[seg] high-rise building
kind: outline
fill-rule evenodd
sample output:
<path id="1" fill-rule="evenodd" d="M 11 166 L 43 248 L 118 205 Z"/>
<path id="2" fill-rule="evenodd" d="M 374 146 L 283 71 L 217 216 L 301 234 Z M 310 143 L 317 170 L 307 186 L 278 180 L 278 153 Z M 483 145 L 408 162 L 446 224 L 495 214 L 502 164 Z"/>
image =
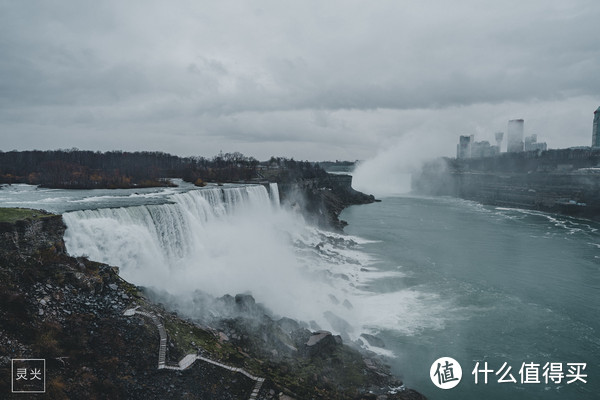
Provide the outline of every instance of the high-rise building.
<path id="1" fill-rule="evenodd" d="M 547 146 L 546 142 L 537 142 L 537 134 L 533 134 L 524 138 L 524 151 L 545 151 L 547 150 Z"/>
<path id="2" fill-rule="evenodd" d="M 593 127 L 592 138 L 592 147 L 600 147 L 600 107 L 598 107 L 598 108 L 594 113 Z"/>
<path id="3" fill-rule="evenodd" d="M 497 146 L 493 146 L 487 141 L 480 141 L 478 142 L 473 142 L 471 146 L 471 158 L 475 158 L 492 157 L 498 154 L 499 150 Z"/>
<path id="4" fill-rule="evenodd" d="M 459 140 L 459 144 L 457 144 L 457 158 L 460 159 L 471 158 L 471 146 L 474 140 L 474 135 L 469 135 L 471 136 L 460 136 Z"/>
<path id="5" fill-rule="evenodd" d="M 486 157 L 492 157 L 498 155 L 500 151 L 498 146 L 492 146 L 488 141 L 484 141 L 474 142 L 474 135 L 463 135 L 459 137 L 459 142 L 457 145 L 457 159 L 481 158 Z"/>
<path id="6" fill-rule="evenodd" d="M 507 152 L 522 152 L 524 148 L 524 119 L 517 119 L 515 120 L 509 120 L 508 124 L 507 135 Z"/>
<path id="7" fill-rule="evenodd" d="M 495 135 L 496 144 L 498 149 L 498 152 L 500 152 L 502 148 L 502 143 L 504 136 L 504 132 L 496 132 Z"/>

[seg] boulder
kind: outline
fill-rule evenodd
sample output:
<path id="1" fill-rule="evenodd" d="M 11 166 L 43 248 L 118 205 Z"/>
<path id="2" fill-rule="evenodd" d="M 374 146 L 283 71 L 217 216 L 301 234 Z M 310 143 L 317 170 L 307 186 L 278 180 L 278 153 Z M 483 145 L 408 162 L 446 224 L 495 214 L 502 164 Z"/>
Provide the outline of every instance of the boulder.
<path id="1" fill-rule="evenodd" d="M 382 348 L 385 348 L 385 344 L 383 340 L 373 335 L 363 333 L 359 336 L 366 341 L 369 345 Z"/>
<path id="2" fill-rule="evenodd" d="M 342 344 L 342 340 L 340 336 L 335 336 L 330 333 L 332 332 L 321 330 L 312 333 L 305 345 L 306 345 L 307 354 L 312 357 L 315 356 L 329 356 L 335 351 L 336 347 Z"/>
<path id="3" fill-rule="evenodd" d="M 247 294 L 237 294 L 235 297 L 235 304 L 239 311 L 252 313 L 257 310 L 255 299 L 251 295 Z"/>

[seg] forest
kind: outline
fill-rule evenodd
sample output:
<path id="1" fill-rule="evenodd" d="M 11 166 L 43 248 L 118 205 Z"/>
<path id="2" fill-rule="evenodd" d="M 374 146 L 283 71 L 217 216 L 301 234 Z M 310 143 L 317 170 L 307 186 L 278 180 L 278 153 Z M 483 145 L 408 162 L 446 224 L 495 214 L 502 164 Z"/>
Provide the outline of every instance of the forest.
<path id="1" fill-rule="evenodd" d="M 201 186 L 206 182 L 245 182 L 260 179 L 275 181 L 293 181 L 327 175 L 319 166 L 307 161 L 298 161 L 281 157 L 274 157 L 262 163 L 253 157 L 248 157 L 239 152 L 227 153 L 222 152 L 211 158 L 198 156 L 190 157 L 181 157 L 161 152 L 91 151 L 74 149 L 16 151 L 0 152 L 0 184 L 26 183 L 51 188 L 85 189 L 102 188 L 121 188 L 167 186 L 172 185 L 169 178 L 181 178 L 185 181 Z"/>

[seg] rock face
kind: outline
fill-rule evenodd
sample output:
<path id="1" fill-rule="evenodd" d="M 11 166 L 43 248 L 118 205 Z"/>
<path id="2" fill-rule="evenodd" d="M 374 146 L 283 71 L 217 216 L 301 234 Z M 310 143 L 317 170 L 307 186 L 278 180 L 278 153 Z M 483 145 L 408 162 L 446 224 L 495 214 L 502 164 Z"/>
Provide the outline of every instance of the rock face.
<path id="1" fill-rule="evenodd" d="M 66 228 L 60 215 L 48 215 L 43 211 L 36 211 L 45 217 L 31 220 L 20 220 L 13 223 L 5 222 L 0 222 L 0 252 L 15 252 L 25 257 L 31 255 L 40 249 L 46 248 L 54 246 L 60 252 L 64 251 L 63 235 Z"/>
<path id="2" fill-rule="evenodd" d="M 523 162 L 530 161 L 523 165 L 524 170 L 502 164 L 498 165 L 499 170 L 495 170 L 494 165 L 480 165 L 473 161 L 474 165 L 469 162 L 445 159 L 441 159 L 427 165 L 413 177 L 413 190 L 422 194 L 435 195 L 448 195 L 476 201 L 485 204 L 509 207 L 530 209 L 600 220 L 600 170 L 596 168 L 583 168 L 565 171 L 561 171 L 558 164 L 548 171 L 542 170 L 554 164 L 543 164 L 541 160 L 536 164 L 530 159 L 516 159 Z"/>
<path id="3" fill-rule="evenodd" d="M 309 339 L 306 343 L 307 354 L 312 357 L 317 356 L 324 357 L 328 357 L 332 355 L 335 351 L 337 346 L 342 345 L 342 340 L 340 336 L 335 336 L 331 334 L 331 332 L 320 330 L 312 333 Z"/>
<path id="4" fill-rule="evenodd" d="M 218 330 L 183 320 L 159 306 L 148 301 L 138 288 L 122 280 L 113 267 L 81 258 L 72 258 L 65 253 L 62 238 L 65 228 L 60 216 L 0 224 L 0 392 L 11 399 L 11 358 L 41 358 L 46 360 L 46 396 L 53 399 L 84 398 L 135 399 L 247 399 L 256 384 L 238 373 L 225 371 L 210 364 L 197 362 L 183 372 L 157 369 L 159 335 L 156 326 L 142 317 L 122 315 L 125 310 L 139 307 L 158 316 L 167 335 L 166 356 L 168 362 L 176 362 L 187 354 L 199 352 L 206 357 L 237 368 L 242 368 L 266 379 L 256 399 L 292 398 L 366 399 L 372 391 L 391 399 L 424 399 L 420 394 L 408 389 L 393 394 L 387 388 L 400 384 L 379 361 L 367 361 L 356 351 L 342 344 L 340 339 L 323 332 L 313 334 L 298 322 L 285 318 L 275 321 L 265 315 L 260 305 L 250 295 L 226 296 L 222 304 L 232 308 L 237 317 L 221 321 Z M 314 354 L 304 353 L 304 348 L 314 349 Z"/>
<path id="5" fill-rule="evenodd" d="M 337 175 L 329 174 L 325 177 L 312 179 L 307 179 L 299 182 L 289 183 L 279 183 L 282 200 L 299 206 L 304 212 L 305 216 L 321 227 L 330 228 L 337 230 L 341 230 L 348 223 L 338 218 L 343 209 L 351 205 L 373 203 L 375 200 L 374 196 L 365 194 L 352 188 L 352 176 L 348 175 Z"/>

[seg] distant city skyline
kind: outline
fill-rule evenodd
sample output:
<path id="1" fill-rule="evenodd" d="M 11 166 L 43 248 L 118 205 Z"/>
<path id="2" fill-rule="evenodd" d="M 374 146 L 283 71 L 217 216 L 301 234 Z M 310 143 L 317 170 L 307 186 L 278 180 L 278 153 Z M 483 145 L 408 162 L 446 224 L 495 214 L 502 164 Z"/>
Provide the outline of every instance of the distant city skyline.
<path id="1" fill-rule="evenodd" d="M 462 159 L 469 158 L 492 157 L 504 152 L 509 153 L 535 151 L 546 151 L 548 147 L 546 142 L 538 142 L 538 135 L 534 133 L 526 133 L 525 128 L 525 121 L 521 119 L 508 120 L 506 136 L 508 140 L 504 144 L 504 132 L 494 132 L 495 145 L 491 141 L 478 138 L 474 135 L 460 135 L 456 149 L 456 158 Z M 596 130 L 596 122 L 593 129 Z"/>
<path id="2" fill-rule="evenodd" d="M 597 43 L 597 23 L 600 19 L 600 4 L 595 0 L 577 0 L 569 2 L 527 1 L 481 2 L 473 0 L 420 2 L 365 2 L 350 0 L 279 2 L 272 0 L 211 2 L 180 0 L 171 2 L 110 0 L 94 3 L 66 0 L 58 2 L 1 2 L 0 7 L 0 150 L 76 148 L 105 151 L 114 149 L 160 151 L 183 156 L 193 155 L 212 156 L 220 152 L 239 152 L 264 160 L 273 155 L 312 160 L 352 160 L 379 157 L 418 158 L 455 155 L 458 135 L 472 134 L 493 144 L 495 131 L 507 132 L 507 120 L 524 118 L 528 134 L 534 133 L 551 148 L 591 145 L 593 112 L 600 106 L 600 48 Z"/>

